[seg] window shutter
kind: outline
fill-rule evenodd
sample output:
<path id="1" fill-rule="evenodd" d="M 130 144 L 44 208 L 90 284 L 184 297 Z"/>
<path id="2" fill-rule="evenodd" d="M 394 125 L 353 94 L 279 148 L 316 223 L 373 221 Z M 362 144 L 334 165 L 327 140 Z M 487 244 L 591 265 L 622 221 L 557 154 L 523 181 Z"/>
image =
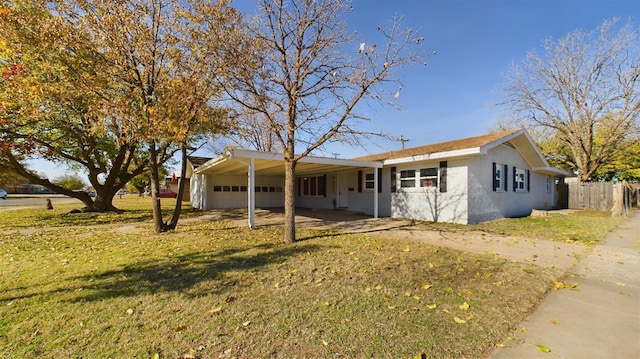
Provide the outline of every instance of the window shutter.
<path id="1" fill-rule="evenodd" d="M 396 187 L 397 185 L 396 180 L 397 182 L 396 173 L 396 167 L 391 167 L 391 182 L 390 180 L 391 186 L 391 192 L 394 193 L 396 192 Z"/>
<path id="2" fill-rule="evenodd" d="M 516 189 L 517 175 L 516 171 L 516 167 L 514 165 L 513 167 L 513 190 L 515 193 Z"/>
<path id="3" fill-rule="evenodd" d="M 448 165 L 447 161 L 441 161 L 439 166 L 440 168 L 440 177 L 439 181 L 440 191 L 441 193 L 447 192 L 447 169 Z"/>
<path id="4" fill-rule="evenodd" d="M 527 178 L 526 177 L 527 185 L 526 183 L 527 187 L 527 192 L 531 191 L 530 190 L 530 170 L 527 170 L 526 174 Z"/>
<path id="5" fill-rule="evenodd" d="M 378 168 L 377 171 L 378 175 L 377 178 L 378 184 L 377 188 L 379 194 L 380 193 L 382 192 L 382 168 Z"/>
<path id="6" fill-rule="evenodd" d="M 491 172 L 493 184 L 493 191 L 495 192 L 497 189 L 496 170 L 496 164 L 497 163 L 493 162 L 492 169 L 492 174 Z"/>
<path id="7" fill-rule="evenodd" d="M 357 176 L 358 174 L 357 182 L 358 180 L 358 192 L 362 192 L 362 188 L 363 174 L 362 170 L 359 170 Z"/>
<path id="8" fill-rule="evenodd" d="M 326 173 L 325 175 L 318 177 L 318 195 L 323 195 L 321 196 L 326 197 L 326 180 L 327 178 Z"/>
<path id="9" fill-rule="evenodd" d="M 297 186 L 298 184 L 298 197 L 301 197 L 302 184 L 301 183 L 301 177 L 298 177 Z"/>
<path id="10" fill-rule="evenodd" d="M 505 164 L 504 167 L 504 177 L 503 175 L 504 183 L 504 190 L 507 191 L 508 191 L 508 165 Z M 515 187 L 515 184 L 514 185 Z"/>

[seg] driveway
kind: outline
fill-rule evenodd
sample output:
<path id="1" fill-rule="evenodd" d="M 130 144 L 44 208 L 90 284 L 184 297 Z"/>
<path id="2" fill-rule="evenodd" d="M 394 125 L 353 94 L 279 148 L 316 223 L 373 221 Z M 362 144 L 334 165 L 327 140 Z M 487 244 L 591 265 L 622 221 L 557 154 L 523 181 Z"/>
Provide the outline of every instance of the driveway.
<path id="1" fill-rule="evenodd" d="M 425 243 L 431 245 L 451 248 L 473 253 L 493 255 L 508 259 L 566 271 L 575 265 L 586 254 L 588 247 L 578 244 L 557 242 L 539 239 L 502 235 L 464 229 L 440 227 L 429 228 L 426 224 L 417 225 L 410 220 L 386 218 L 375 219 L 363 214 L 344 211 L 296 209 L 296 227 L 328 229 L 351 234 L 358 233 L 394 239 L 400 239 Z M 230 220 L 235 226 L 248 226 L 246 210 L 213 210 L 194 220 Z M 257 209 L 256 214 L 255 227 L 281 225 L 285 222 L 282 209 Z"/>

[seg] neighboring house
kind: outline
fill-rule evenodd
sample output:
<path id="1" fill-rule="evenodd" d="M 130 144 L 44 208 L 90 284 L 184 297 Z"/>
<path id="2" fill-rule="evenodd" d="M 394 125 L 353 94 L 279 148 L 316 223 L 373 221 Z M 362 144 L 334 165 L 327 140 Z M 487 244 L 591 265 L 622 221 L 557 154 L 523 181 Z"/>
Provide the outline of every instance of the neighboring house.
<path id="1" fill-rule="evenodd" d="M 550 209 L 555 207 L 558 199 L 555 183 L 572 174 L 549 166 L 526 130 L 520 129 L 383 153 L 348 160 L 311 156 L 301 159 L 296 168 L 296 205 L 303 208 L 336 209 L 363 212 L 369 215 L 468 224 L 504 217 L 526 216 L 534 209 Z M 190 180 L 192 206 L 203 210 L 218 208 L 249 208 L 249 225 L 253 226 L 254 208 L 284 207 L 284 167 L 282 154 L 243 150 L 232 150 L 213 159 L 191 157 L 187 175 Z"/>

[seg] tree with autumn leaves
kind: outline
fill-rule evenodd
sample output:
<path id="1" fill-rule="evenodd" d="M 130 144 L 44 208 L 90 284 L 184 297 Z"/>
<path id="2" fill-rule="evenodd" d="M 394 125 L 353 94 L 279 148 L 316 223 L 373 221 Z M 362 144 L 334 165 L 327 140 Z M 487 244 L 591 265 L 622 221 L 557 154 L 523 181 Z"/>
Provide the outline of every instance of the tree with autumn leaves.
<path id="1" fill-rule="evenodd" d="M 224 63 L 214 46 L 202 46 L 202 41 L 225 41 L 239 15 L 225 0 L 216 2 L 156 0 L 110 2 L 87 0 L 15 1 L 1 3 L 3 15 L 0 56 L 5 63 L 0 107 L 3 130 L 2 151 L 9 164 L 17 169 L 23 168 L 24 160 L 35 157 L 74 164 L 89 171 L 89 179 L 98 194 L 94 201 L 85 193 L 69 190 L 37 177 L 25 169 L 20 174 L 55 191 L 80 199 L 92 210 L 112 210 L 111 200 L 116 192 L 137 175 L 150 172 L 155 227 L 158 232 L 175 228 L 180 211 L 181 200 L 177 204 L 172 219 L 166 223 L 162 218 L 158 193 L 160 186 L 159 169 L 178 151 L 182 152 L 184 172 L 188 148 L 208 133 L 224 129 L 225 111 L 216 105 L 221 93 L 217 84 L 224 71 Z"/>

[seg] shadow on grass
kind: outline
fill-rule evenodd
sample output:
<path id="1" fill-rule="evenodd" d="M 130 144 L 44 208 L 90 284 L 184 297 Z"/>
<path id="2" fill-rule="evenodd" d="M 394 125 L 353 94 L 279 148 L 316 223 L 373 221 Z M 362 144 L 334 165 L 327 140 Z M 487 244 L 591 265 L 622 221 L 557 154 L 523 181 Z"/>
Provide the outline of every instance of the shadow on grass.
<path id="1" fill-rule="evenodd" d="M 151 259 L 139 261 L 121 268 L 98 272 L 93 272 L 64 279 L 55 284 L 53 289 L 49 283 L 45 288 L 37 289 L 38 284 L 6 289 L 0 296 L 0 302 L 39 297 L 59 296 L 60 300 L 72 302 L 97 301 L 113 298 L 165 292 L 175 292 L 194 296 L 221 293 L 234 286 L 251 285 L 242 281 L 248 271 L 268 270 L 270 265 L 276 265 L 295 255 L 319 250 L 320 246 L 308 243 L 297 243 L 293 245 L 273 244 L 261 244 L 244 247 L 234 247 L 219 251 L 192 252 L 187 254 L 160 259 Z"/>
<path id="2" fill-rule="evenodd" d="M 68 301 L 97 301 L 110 298 L 134 296 L 140 294 L 166 292 L 179 292 L 189 295 L 199 295 L 200 290 L 210 295 L 226 291 L 229 287 L 243 285 L 241 281 L 242 275 L 232 275 L 265 268 L 271 264 L 281 263 L 286 259 L 297 254 L 317 251 L 319 246 L 312 244 L 299 244 L 294 246 L 263 244 L 245 248 L 232 248 L 221 251 L 201 252 L 196 252 L 160 260 L 152 260 L 144 261 L 118 269 L 80 276 L 70 279 L 73 281 L 78 280 L 90 283 Z M 209 282 L 205 288 L 198 290 L 196 286 L 205 282 Z"/>

